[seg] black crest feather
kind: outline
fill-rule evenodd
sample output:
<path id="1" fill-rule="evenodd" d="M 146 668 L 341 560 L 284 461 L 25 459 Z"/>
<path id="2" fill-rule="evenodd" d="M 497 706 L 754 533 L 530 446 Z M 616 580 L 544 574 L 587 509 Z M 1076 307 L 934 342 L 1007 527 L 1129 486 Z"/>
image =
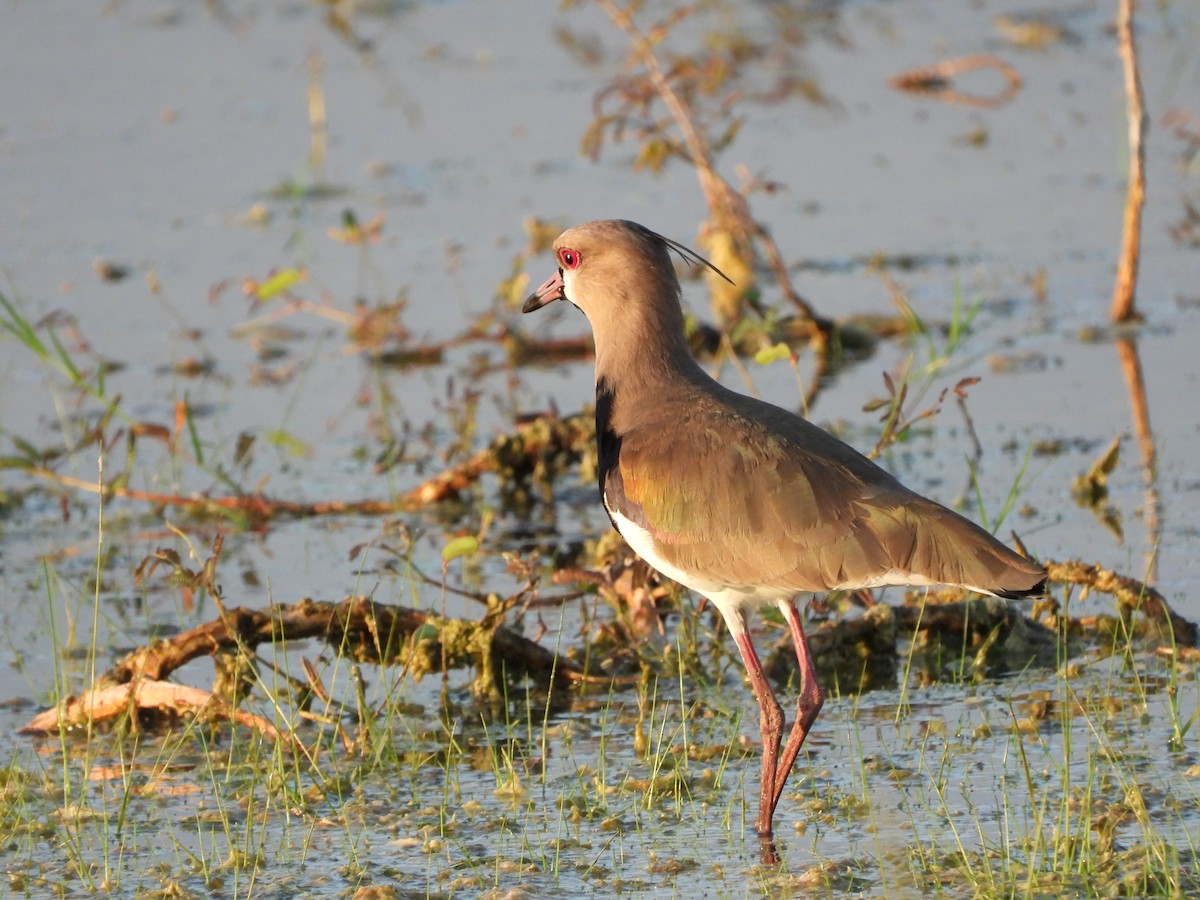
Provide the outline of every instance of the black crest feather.
<path id="1" fill-rule="evenodd" d="M 681 259 L 690 265 L 698 264 L 705 267 L 719 276 L 731 285 L 735 284 L 729 277 L 711 262 L 687 246 L 648 229 L 643 229 L 658 240 L 663 242 L 666 246 L 677 253 Z"/>

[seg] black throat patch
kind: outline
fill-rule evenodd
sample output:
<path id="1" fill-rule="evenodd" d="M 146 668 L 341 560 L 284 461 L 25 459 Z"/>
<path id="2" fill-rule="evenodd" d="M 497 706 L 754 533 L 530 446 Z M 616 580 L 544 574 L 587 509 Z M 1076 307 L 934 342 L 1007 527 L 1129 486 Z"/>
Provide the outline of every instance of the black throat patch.
<path id="1" fill-rule="evenodd" d="M 615 399 L 615 390 L 607 379 L 601 378 L 596 386 L 595 423 L 598 452 L 598 489 L 612 521 L 611 510 L 621 511 L 624 504 L 624 487 L 619 465 L 621 438 L 613 429 L 612 416 Z"/>

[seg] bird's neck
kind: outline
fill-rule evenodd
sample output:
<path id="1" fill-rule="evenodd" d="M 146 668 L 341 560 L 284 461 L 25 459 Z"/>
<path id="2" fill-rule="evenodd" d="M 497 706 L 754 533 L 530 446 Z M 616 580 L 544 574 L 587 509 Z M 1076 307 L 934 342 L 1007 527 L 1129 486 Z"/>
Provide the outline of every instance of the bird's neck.
<path id="1" fill-rule="evenodd" d="M 629 305 L 625 315 L 608 317 L 591 322 L 596 346 L 595 369 L 596 383 L 606 382 L 624 393 L 645 391 L 651 396 L 673 386 L 692 381 L 697 373 L 702 374 L 689 349 L 685 337 L 682 311 L 677 303 L 652 306 Z"/>
<path id="2" fill-rule="evenodd" d="M 596 359 L 595 376 L 598 423 L 621 434 L 638 425 L 646 425 L 656 420 L 664 406 L 687 403 L 700 383 L 712 381 L 695 360 L 688 347 L 680 324 L 677 330 L 648 329 L 630 332 L 631 323 L 625 322 L 625 334 L 607 339 L 603 331 L 596 334 Z"/>

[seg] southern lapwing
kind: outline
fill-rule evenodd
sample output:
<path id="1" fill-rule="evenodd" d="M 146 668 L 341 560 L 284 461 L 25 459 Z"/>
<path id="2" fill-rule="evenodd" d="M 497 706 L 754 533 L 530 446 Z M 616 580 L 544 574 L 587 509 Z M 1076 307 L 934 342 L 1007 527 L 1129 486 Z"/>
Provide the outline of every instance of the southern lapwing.
<path id="1" fill-rule="evenodd" d="M 563 232 L 552 245 L 559 269 L 522 306 L 526 314 L 563 298 L 585 313 L 595 338 L 596 427 L 599 455 L 599 490 L 610 520 L 631 547 L 657 571 L 708 598 L 722 615 L 740 651 L 761 711 L 762 777 L 756 832 L 769 838 L 775 810 L 796 757 L 824 700 L 794 598 L 796 594 L 900 585 L 954 585 L 1009 599 L 1042 594 L 1047 573 L 964 517 L 909 490 L 866 457 L 797 414 L 727 389 L 705 373 L 693 358 L 685 341 L 680 287 L 669 252 L 709 265 L 688 249 L 631 221 L 591 221 Z M 747 632 L 746 613 L 768 603 L 780 609 L 790 630 L 802 678 L 797 714 L 786 744 L 781 743 L 785 718 Z"/>

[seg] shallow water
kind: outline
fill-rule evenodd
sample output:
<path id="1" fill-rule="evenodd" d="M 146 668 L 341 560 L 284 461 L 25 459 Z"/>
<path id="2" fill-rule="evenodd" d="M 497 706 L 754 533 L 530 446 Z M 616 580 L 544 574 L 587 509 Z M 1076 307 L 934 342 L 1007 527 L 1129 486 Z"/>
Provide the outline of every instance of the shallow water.
<path id="1" fill-rule="evenodd" d="M 397 496 L 434 471 L 455 430 L 447 415 L 469 389 L 480 392 L 475 445 L 508 428 L 514 413 L 577 408 L 590 399 L 590 362 L 514 371 L 492 344 L 451 349 L 440 367 L 380 369 L 347 349 L 342 325 L 305 312 L 247 331 L 279 304 L 251 308 L 241 283 L 295 265 L 308 271 L 296 294 L 342 308 L 407 296 L 403 324 L 423 341 L 449 340 L 494 305 L 494 291 L 526 244 L 522 219 L 632 218 L 691 243 L 704 210 L 692 173 L 676 164 L 659 176 L 631 170 L 632 145 L 609 146 L 596 164 L 578 154 L 595 92 L 617 73 L 626 50 L 593 7 L 471 1 L 364 3 L 343 35 L 311 4 L 110 4 L 104 9 L 9 1 L 0 35 L 0 290 L 32 320 L 67 312 L 59 333 L 79 361 L 120 363 L 105 382 L 135 417 L 171 426 L 177 401 L 191 403 L 205 460 L 229 465 L 239 433 L 258 436 L 253 459 L 232 474 L 238 483 L 289 500 Z M 1191 3 L 1146 5 L 1138 19 L 1149 127 L 1137 345 L 1157 455 L 1150 503 L 1117 349 L 1105 330 L 1124 195 L 1124 102 L 1107 5 L 1079 4 L 1059 18 L 1071 39 L 1040 50 L 1009 46 L 992 21 L 1009 6 L 906 1 L 836 5 L 805 23 L 805 43 L 767 57 L 750 88 L 792 71 L 817 83 L 827 102 L 746 102 L 744 127 L 721 161 L 788 186 L 753 199 L 816 308 L 829 316 L 891 312 L 886 284 L 866 261 L 877 255 L 916 261 L 890 271 L 923 319 L 947 321 L 957 294 L 982 310 L 929 397 L 966 375 L 982 375 L 967 405 L 984 452 L 977 464 L 985 509 L 998 510 L 1033 444 L 1061 440 L 1061 453 L 1031 457 L 1014 527 L 1040 557 L 1084 559 L 1154 583 L 1183 616 L 1200 620 L 1200 478 L 1196 467 L 1200 248 L 1170 232 L 1200 200 L 1196 149 L 1163 121 L 1173 109 L 1200 116 L 1200 17 Z M 736 750 L 715 786 L 699 775 L 690 799 L 642 808 L 617 793 L 618 825 L 597 813 L 572 824 L 559 800 L 594 792 L 578 768 L 609 758 L 607 784 L 649 777 L 617 712 L 637 705 L 623 692 L 600 710 L 549 725 L 580 730 L 510 814 L 503 813 L 495 772 L 456 767 L 454 803 L 480 796 L 438 848 L 426 845 L 442 785 L 438 766 L 368 783 L 353 804 L 326 798 L 292 818 L 283 805 L 262 811 L 264 875 L 234 891 L 320 895 L 366 880 L 473 893 L 492 885 L 550 893 L 601 886 L 723 895 L 805 889 L 761 873 L 742 802 L 754 803 L 757 759 Z M 922 742 L 923 708 L 946 740 L 988 718 L 1003 732 L 1010 699 L 1032 689 L 1066 690 L 1043 672 L 1011 680 L 839 698 L 825 708 L 783 819 L 785 861 L 794 873 L 831 859 L 853 875 L 829 890 L 904 895 L 911 848 L 946 841 L 947 825 L 988 822 L 995 831 L 961 838 L 966 846 L 1029 829 L 1029 797 L 1012 738 L 971 745 L 953 757 L 947 797 L 930 799 L 939 747 Z M 0 516 L 1 654 L 0 754 L 29 769 L 54 748 L 12 734 L 63 678 L 76 691 L 87 680 L 98 540 L 107 547 L 95 633 L 102 663 L 163 627 L 187 627 L 215 615 L 207 603 L 189 611 L 162 581 L 134 584 L 133 568 L 157 546 L 188 550 L 167 524 L 187 529 L 202 552 L 214 529 L 137 502 L 98 506 L 87 491 L 58 491 L 0 469 L 0 491 L 29 493 Z M 442 609 L 441 592 L 379 570 L 381 556 L 350 557 L 350 548 L 381 537 L 377 518 L 295 520 L 228 536 L 220 578 L 232 606 L 375 592 L 377 600 Z M 14 436 L 42 446 L 62 442 L 79 409 L 77 397 L 16 341 L 0 340 L 0 454 L 12 453 Z M 1176 791 L 1182 813 L 1148 800 L 1164 833 L 1181 836 L 1194 821 L 1196 735 L 1179 755 L 1164 754 L 1165 700 L 1153 693 L 1102 723 L 1156 789 Z M 902 70 L 970 52 L 1002 54 L 1024 79 L 1013 103 L 981 111 L 895 91 L 887 80 Z M 172 806 L 151 790 L 132 818 L 153 832 L 112 863 L 125 885 L 137 885 L 154 861 L 182 869 L 206 831 L 189 819 L 195 806 L 247 805 L 197 779 Z M 971 443 L 958 410 L 948 405 L 929 430 L 885 460 L 909 484 L 947 502 L 969 496 Z M 875 422 L 862 405 L 882 392 L 880 373 L 926 362 L 925 346 L 890 342 L 825 388 L 811 414 L 868 448 Z M 666 733 L 682 728 L 693 702 L 718 711 L 702 744 L 755 736 L 751 699 L 731 670 L 721 685 L 663 689 Z M 214 468 L 178 467 L 151 441 L 140 442 L 134 488 L 158 492 L 225 491 Z M 1122 537 L 1070 499 L 1070 484 L 1116 436 L 1127 435 L 1109 486 Z M 588 485 L 570 481 L 537 517 L 569 546 L 607 527 Z M 501 511 L 467 583 L 486 592 L 514 589 L 498 551 L 527 542 L 528 521 Z M 112 854 L 102 828 L 81 852 L 28 836 L 5 850 L 10 872 Z M 403 518 L 419 531 L 417 564 L 437 574 L 448 527 L 433 513 Z M 750 369 L 757 393 L 787 406 L 799 402 L 793 370 L 780 363 Z M 362 248 L 329 239 L 347 208 L 362 221 L 384 214 L 381 241 Z M 511 323 L 547 335 L 581 335 L 584 319 L 565 308 Z M 759 40 L 773 34 L 767 6 L 710 14 Z M 381 476 L 371 466 L 385 433 L 407 434 L 410 461 Z M 437 686 L 429 679 L 402 692 L 427 710 L 411 727 L 436 733 Z M 865 796 L 866 813 L 821 819 L 802 801 Z M 309 97 L 319 85 L 329 125 L 323 155 L 314 158 Z M 586 66 L 568 49 L 560 29 L 601 42 L 601 60 Z M 218 857 L 250 841 L 249 815 L 211 841 Z M 546 643 L 576 640 L 577 612 L 548 617 Z M 1061 734 L 1039 732 L 1037 772 L 1064 758 Z M 96 455 L 76 454 L 59 472 L 95 482 Z M 1076 753 L 1098 725 L 1088 718 L 1067 727 Z M 122 280 L 99 279 L 96 259 L 129 269 Z M 552 266 L 544 254 L 525 263 L 534 283 Z M 449 597 L 448 613 L 476 617 L 478 606 Z M 698 283 L 685 289 L 694 313 L 708 312 Z M 123 444 L 104 459 L 106 478 L 123 465 Z M 1197 704 L 1190 681 L 1179 688 L 1186 719 Z M 1109 611 L 1108 599 L 1093 595 L 1076 612 Z M 1100 679 L 1116 694 L 1129 689 L 1117 671 Z M 183 374 L 188 360 L 204 362 L 206 374 Z M 656 868 L 654 857 L 696 861 Z M 1044 297 L 1029 281 L 1044 271 Z M 496 364 L 478 376 L 478 355 Z"/>

